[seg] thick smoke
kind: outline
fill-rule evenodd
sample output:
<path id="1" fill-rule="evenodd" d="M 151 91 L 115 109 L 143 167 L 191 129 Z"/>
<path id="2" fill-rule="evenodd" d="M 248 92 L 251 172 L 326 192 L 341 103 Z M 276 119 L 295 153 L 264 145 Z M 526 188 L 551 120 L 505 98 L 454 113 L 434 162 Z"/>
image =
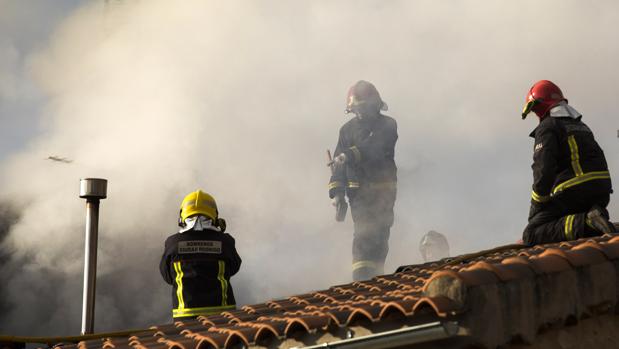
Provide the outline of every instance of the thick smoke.
<path id="1" fill-rule="evenodd" d="M 610 0 L 587 4 L 576 1 L 497 3 L 486 1 L 355 1 L 260 2 L 131 0 L 107 9 L 94 1 L 74 11 L 54 32 L 46 46 L 26 58 L 33 79 L 46 98 L 38 117 L 41 132 L 3 164 L 1 189 L 2 199 L 21 209 L 8 234 L 0 238 L 3 259 L 1 296 L 0 331 L 15 334 L 72 334 L 80 329 L 84 204 L 77 196 L 78 178 L 92 176 L 109 179 L 109 198 L 102 201 L 96 331 L 133 328 L 170 321 L 171 291 L 158 274 L 157 265 L 164 239 L 174 231 L 179 202 L 186 193 L 201 187 L 215 196 L 243 259 L 242 271 L 231 280 L 240 305 L 350 281 L 352 224 L 335 224 L 325 189 L 328 176 L 324 149 L 334 147 L 339 126 L 347 120 L 343 112 L 347 87 L 361 78 L 375 83 L 400 126 L 395 158 L 399 168 L 399 191 L 387 270 L 422 260 L 417 250 L 420 237 L 431 228 L 449 237 L 452 255 L 512 242 L 520 237 L 528 211 L 532 141 L 526 138 L 536 121 L 520 122 L 519 112 L 527 89 L 536 79 L 554 79 L 593 129 L 607 153 L 612 172 L 618 172 L 615 108 L 619 74 L 614 67 L 619 55 L 616 37 L 619 5 Z M 66 164 L 42 160 L 52 154 L 70 157 L 75 162 Z M 611 203 L 611 214 L 619 215 L 616 204 Z"/>
<path id="2" fill-rule="evenodd" d="M 13 275 L 14 271 L 5 267 L 11 259 L 14 251 L 8 249 L 4 242 L 7 237 L 11 227 L 14 225 L 17 220 L 17 215 L 14 209 L 9 207 L 5 202 L 0 205 L 0 272 L 3 276 L 8 274 Z M 7 297 L 6 288 L 0 288 L 0 313 L 6 313 L 11 305 L 4 301 Z"/>

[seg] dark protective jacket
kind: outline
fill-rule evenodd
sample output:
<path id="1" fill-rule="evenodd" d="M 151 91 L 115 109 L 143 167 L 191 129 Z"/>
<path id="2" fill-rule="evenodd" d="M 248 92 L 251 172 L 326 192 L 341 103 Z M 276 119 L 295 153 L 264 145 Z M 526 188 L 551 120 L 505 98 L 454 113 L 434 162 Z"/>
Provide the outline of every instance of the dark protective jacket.
<path id="1" fill-rule="evenodd" d="M 235 248 L 235 240 L 231 235 L 213 230 L 206 230 L 200 231 L 190 230 L 182 233 L 177 233 L 168 237 L 165 243 L 165 250 L 160 263 L 160 271 L 165 281 L 173 286 L 173 317 L 178 318 L 217 313 L 226 310 L 234 309 L 236 304 L 232 288 L 229 282 L 231 276 L 237 273 L 241 264 L 241 259 Z"/>
<path id="2" fill-rule="evenodd" d="M 345 166 L 337 166 L 330 180 L 329 187 L 329 194 L 331 198 L 346 191 L 350 198 L 360 186 L 375 184 L 392 183 L 397 182 L 397 170 L 394 159 L 395 144 L 398 138 L 396 121 L 388 116 L 379 114 L 375 117 L 353 118 L 343 125 L 340 130 L 338 142 L 334 154 L 335 156 L 344 153 L 347 159 Z"/>
<path id="3" fill-rule="evenodd" d="M 554 196 L 566 190 L 573 190 L 583 183 L 593 181 L 601 189 L 612 193 L 610 176 L 604 153 L 595 140 L 592 132 L 587 125 L 582 122 L 580 117 L 576 118 L 568 117 L 552 117 L 548 116 L 543 119 L 535 130 L 529 135 L 535 139 L 532 169 L 534 179 L 532 189 L 532 212 L 537 207 L 547 202 Z"/>

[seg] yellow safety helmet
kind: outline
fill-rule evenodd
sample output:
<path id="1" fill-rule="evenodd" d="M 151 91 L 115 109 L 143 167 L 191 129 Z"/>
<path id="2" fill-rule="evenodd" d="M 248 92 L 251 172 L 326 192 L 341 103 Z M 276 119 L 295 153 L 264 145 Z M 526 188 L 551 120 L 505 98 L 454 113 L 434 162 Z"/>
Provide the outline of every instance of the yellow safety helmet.
<path id="1" fill-rule="evenodd" d="M 217 206 L 214 198 L 210 195 L 200 190 L 196 190 L 185 197 L 181 203 L 179 223 L 182 223 L 189 217 L 200 214 L 205 216 L 215 221 L 218 219 L 218 213 Z"/>

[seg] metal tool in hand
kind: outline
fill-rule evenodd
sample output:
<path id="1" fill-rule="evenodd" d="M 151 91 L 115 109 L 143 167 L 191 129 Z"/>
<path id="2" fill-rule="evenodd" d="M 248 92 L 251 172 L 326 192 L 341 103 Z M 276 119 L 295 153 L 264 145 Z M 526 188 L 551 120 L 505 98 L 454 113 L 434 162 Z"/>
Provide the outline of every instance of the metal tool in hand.
<path id="1" fill-rule="evenodd" d="M 344 221 L 347 213 L 348 205 L 345 198 L 343 194 L 337 194 L 341 195 L 341 199 L 337 201 L 336 208 L 336 215 L 335 217 L 336 221 L 340 222 Z M 327 150 L 327 154 L 328 160 L 327 166 L 330 167 L 332 175 L 335 174 L 335 163 L 331 155 L 330 150 Z"/>

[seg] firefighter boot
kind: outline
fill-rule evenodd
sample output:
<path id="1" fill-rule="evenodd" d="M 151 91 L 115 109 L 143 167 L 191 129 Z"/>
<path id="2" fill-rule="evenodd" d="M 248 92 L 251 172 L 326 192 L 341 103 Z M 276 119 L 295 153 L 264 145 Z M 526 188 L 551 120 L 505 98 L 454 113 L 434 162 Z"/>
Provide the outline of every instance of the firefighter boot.
<path id="1" fill-rule="evenodd" d="M 604 234 L 609 234 L 616 233 L 615 227 L 608 219 L 605 214 L 605 210 L 596 205 L 594 205 L 589 211 L 586 216 L 586 223 L 596 230 Z"/>

